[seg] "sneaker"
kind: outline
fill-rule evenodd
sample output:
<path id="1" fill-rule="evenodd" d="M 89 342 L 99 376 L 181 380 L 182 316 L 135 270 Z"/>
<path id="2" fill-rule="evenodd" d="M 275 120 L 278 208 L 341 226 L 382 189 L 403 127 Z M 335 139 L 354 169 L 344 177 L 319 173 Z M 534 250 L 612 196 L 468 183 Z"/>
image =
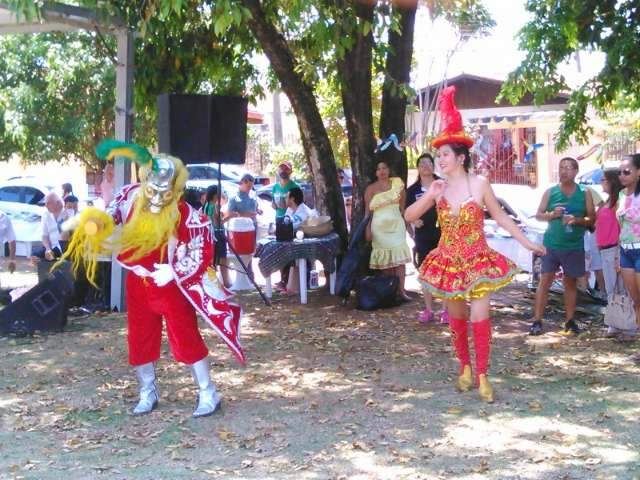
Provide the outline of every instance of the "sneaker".
<path id="1" fill-rule="evenodd" d="M 532 336 L 538 336 L 542 334 L 543 333 L 542 322 L 541 320 L 535 320 L 531 325 L 529 329 L 529 335 Z"/>
<path id="2" fill-rule="evenodd" d="M 582 331 L 573 318 L 572 320 L 568 320 L 565 324 L 565 332 L 570 333 L 576 335 L 578 335 L 582 333 Z"/>
<path id="3" fill-rule="evenodd" d="M 440 324 L 449 324 L 449 316 L 447 311 L 445 310 L 441 313 L 440 320 Z"/>
<path id="4" fill-rule="evenodd" d="M 418 320 L 420 323 L 427 324 L 434 321 L 435 320 L 435 316 L 433 312 L 428 308 L 426 308 L 421 312 L 420 312 L 418 316 Z"/>

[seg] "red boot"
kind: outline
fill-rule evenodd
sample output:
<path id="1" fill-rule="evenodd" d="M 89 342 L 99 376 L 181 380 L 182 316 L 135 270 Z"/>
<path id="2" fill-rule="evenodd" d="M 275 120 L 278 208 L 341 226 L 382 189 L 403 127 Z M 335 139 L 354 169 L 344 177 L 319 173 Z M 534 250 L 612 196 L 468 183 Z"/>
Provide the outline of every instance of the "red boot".
<path id="1" fill-rule="evenodd" d="M 491 324 L 490 319 L 485 319 L 478 322 L 472 322 L 473 335 L 476 354 L 476 372 L 479 389 L 479 394 L 482 400 L 489 402 L 493 402 L 493 390 L 487 378 L 490 354 L 491 328 Z"/>
<path id="2" fill-rule="evenodd" d="M 452 339 L 452 343 L 456 352 L 456 355 L 460 363 L 459 375 L 457 381 L 457 389 L 460 391 L 467 391 L 473 387 L 473 382 L 470 363 L 470 358 L 468 342 L 467 327 L 467 320 L 464 318 L 457 318 L 449 317 L 449 323 Z"/>

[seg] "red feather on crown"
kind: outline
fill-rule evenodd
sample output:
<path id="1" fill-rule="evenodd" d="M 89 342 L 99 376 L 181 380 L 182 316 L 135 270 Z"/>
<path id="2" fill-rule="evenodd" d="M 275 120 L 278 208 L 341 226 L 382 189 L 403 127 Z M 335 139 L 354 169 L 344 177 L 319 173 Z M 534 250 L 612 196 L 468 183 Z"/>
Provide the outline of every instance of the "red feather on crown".
<path id="1" fill-rule="evenodd" d="M 469 148 L 475 143 L 465 132 L 463 127 L 461 115 L 456 106 L 454 97 L 456 90 L 456 86 L 449 86 L 441 91 L 438 101 L 441 125 L 441 132 L 432 142 L 432 147 L 436 149 L 445 144 L 458 143 L 465 145 Z"/>

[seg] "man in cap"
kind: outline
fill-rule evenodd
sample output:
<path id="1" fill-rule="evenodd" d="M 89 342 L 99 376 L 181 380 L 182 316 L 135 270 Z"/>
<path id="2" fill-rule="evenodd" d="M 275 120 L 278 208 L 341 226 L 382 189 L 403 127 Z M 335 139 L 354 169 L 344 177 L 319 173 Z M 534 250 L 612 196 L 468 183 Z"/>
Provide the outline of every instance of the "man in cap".
<path id="1" fill-rule="evenodd" d="M 278 217 L 284 217 L 288 206 L 287 204 L 289 193 L 294 188 L 300 188 L 298 184 L 290 178 L 292 173 L 292 166 L 291 162 L 285 161 L 279 164 L 277 172 L 278 181 L 275 184 L 272 190 L 273 206 L 276 212 L 276 223 Z M 281 269 L 281 280 L 275 287 L 281 290 L 286 290 L 288 280 L 289 268 L 287 267 Z"/>
<path id="2" fill-rule="evenodd" d="M 292 173 L 292 163 L 285 161 L 279 164 L 277 172 L 278 181 L 275 184 L 272 190 L 273 206 L 276 211 L 276 217 L 284 217 L 287 207 L 287 200 L 289 191 L 294 188 L 300 188 L 298 184 L 290 178 Z"/>
<path id="3" fill-rule="evenodd" d="M 239 182 L 239 189 L 236 195 L 229 199 L 227 211 L 228 217 L 248 217 L 255 220 L 258 213 L 258 208 L 256 196 L 253 192 L 253 188 L 255 179 L 252 175 L 247 173 L 242 176 Z"/>

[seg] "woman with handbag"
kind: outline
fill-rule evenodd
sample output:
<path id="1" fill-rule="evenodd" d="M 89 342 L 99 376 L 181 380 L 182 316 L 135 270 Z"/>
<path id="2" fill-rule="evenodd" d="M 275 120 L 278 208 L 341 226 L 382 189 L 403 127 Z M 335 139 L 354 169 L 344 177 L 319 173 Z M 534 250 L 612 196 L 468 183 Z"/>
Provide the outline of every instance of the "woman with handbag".
<path id="1" fill-rule="evenodd" d="M 605 322 L 608 326 L 606 336 L 610 338 L 617 338 L 623 341 L 635 340 L 635 329 L 629 330 L 622 328 L 620 315 L 617 315 L 618 310 L 623 311 L 622 303 L 628 303 L 627 307 L 635 328 L 635 314 L 633 310 L 633 304 L 628 297 L 623 284 L 619 266 L 620 249 L 618 244 L 620 235 L 620 226 L 616 217 L 619 194 L 623 187 L 620 181 L 618 169 L 605 170 L 601 181 L 603 190 L 608 196 L 608 200 L 597 210 L 595 226 L 595 237 L 602 261 L 602 271 L 604 279 L 604 287 L 607 294 L 608 304 L 605 314 Z"/>
<path id="2" fill-rule="evenodd" d="M 414 244 L 414 267 L 419 268 L 429 252 L 437 247 L 440 237 L 440 229 L 437 223 L 437 214 L 435 205 L 421 216 L 417 221 L 412 223 Z M 434 181 L 440 178 L 434 172 L 434 160 L 430 153 L 424 153 L 417 159 L 418 179 L 407 190 L 407 208 L 428 192 L 429 188 Z M 424 285 L 422 289 L 425 305 L 425 309 L 417 315 L 419 321 L 426 324 L 435 320 L 435 316 L 432 310 L 433 306 L 433 297 L 430 291 Z M 444 324 L 448 323 L 446 308 L 443 306 L 440 322 Z"/>
<path id="3" fill-rule="evenodd" d="M 397 276 L 399 280 L 397 292 L 400 301 L 411 301 L 404 289 L 405 271 L 405 265 L 411 261 L 411 253 L 406 240 L 407 228 L 403 217 L 406 195 L 403 182 L 399 177 L 390 177 L 391 172 L 389 164 L 383 160 L 377 162 L 376 174 L 377 180 L 368 186 L 365 192 L 365 216 L 372 214 L 371 220 L 367 230 L 367 240 L 372 241 L 372 250 L 369 263 L 371 269 Z"/>
<path id="4" fill-rule="evenodd" d="M 543 246 L 530 241 L 502 209 L 488 181 L 471 173 L 471 158 L 469 149 L 475 143 L 463 130 L 461 116 L 454 103 L 455 86 L 443 90 L 438 101 L 444 130 L 433 140 L 432 145 L 437 151 L 437 163 L 445 180 L 435 180 L 427 193 L 406 209 L 405 218 L 408 222 L 414 222 L 430 208 L 436 205 L 441 233 L 441 237 L 437 248 L 429 253 L 419 269 L 419 280 L 435 296 L 446 300 L 453 343 L 460 365 L 457 387 L 459 391 L 468 391 L 475 385 L 472 375 L 467 332 L 467 318 L 471 321 L 476 353 L 476 381 L 481 399 L 487 402 L 494 402 L 494 393 L 487 377 L 490 353 L 491 323 L 489 316 L 490 310 L 489 294 L 501 288 L 510 282 L 517 269 L 513 262 L 488 247 L 483 231 L 485 207 L 496 222 L 526 248 L 540 255 L 547 253 Z M 467 301 L 471 304 L 468 310 Z"/>
<path id="5" fill-rule="evenodd" d="M 620 165 L 620 182 L 624 188 L 620 193 L 618 201 L 618 208 L 616 213 L 620 226 L 620 264 L 624 285 L 633 302 L 637 327 L 640 311 L 640 180 L 640 154 L 633 154 L 623 160 Z"/>

